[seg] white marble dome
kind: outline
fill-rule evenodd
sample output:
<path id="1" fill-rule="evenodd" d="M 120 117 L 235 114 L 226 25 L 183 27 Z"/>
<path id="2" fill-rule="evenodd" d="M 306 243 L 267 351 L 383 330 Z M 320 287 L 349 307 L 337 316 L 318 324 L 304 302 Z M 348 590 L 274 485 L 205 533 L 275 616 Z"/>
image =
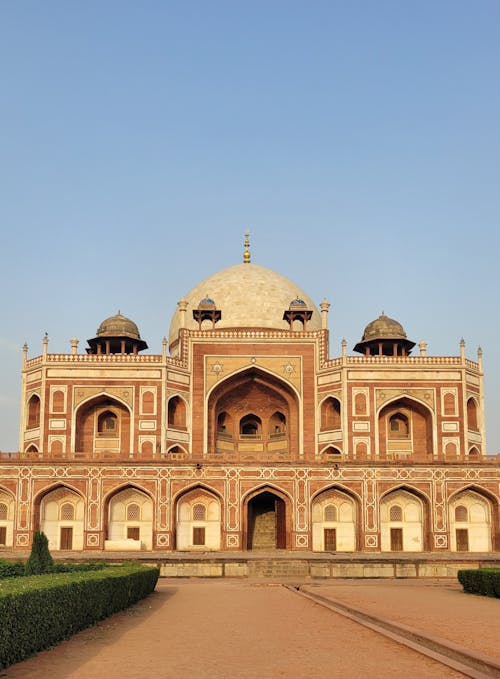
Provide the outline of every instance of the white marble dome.
<path id="1" fill-rule="evenodd" d="M 267 268 L 251 263 L 244 263 L 221 270 L 202 281 L 183 298 L 188 304 L 185 319 L 185 328 L 198 330 L 198 323 L 193 317 L 193 312 L 204 298 L 208 298 L 214 301 L 217 309 L 222 312 L 222 319 L 216 323 L 216 329 L 240 328 L 252 327 L 284 330 L 289 329 L 289 324 L 283 318 L 284 311 L 289 309 L 291 303 L 298 298 L 304 301 L 308 309 L 312 310 L 312 317 L 307 323 L 306 330 L 321 330 L 321 317 L 314 303 L 305 292 L 287 278 Z M 170 346 L 177 341 L 180 325 L 181 313 L 177 307 L 171 322 L 169 334 Z"/>

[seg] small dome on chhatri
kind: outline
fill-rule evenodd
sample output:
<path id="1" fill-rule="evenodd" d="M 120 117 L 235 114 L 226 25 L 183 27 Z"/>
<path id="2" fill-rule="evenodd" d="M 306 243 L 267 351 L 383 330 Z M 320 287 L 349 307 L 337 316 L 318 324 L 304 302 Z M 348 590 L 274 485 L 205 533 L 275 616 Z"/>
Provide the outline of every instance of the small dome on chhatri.
<path id="1" fill-rule="evenodd" d="M 290 304 L 289 309 L 293 310 L 294 309 L 303 309 L 307 308 L 307 305 L 305 301 L 297 296 L 296 298 L 292 300 Z"/>
<path id="2" fill-rule="evenodd" d="M 387 316 L 383 313 L 376 319 L 367 325 L 364 331 L 362 341 L 377 339 L 407 339 L 407 336 L 402 325 L 397 321 Z"/>
<path id="3" fill-rule="evenodd" d="M 117 314 L 104 320 L 99 327 L 96 334 L 97 337 L 127 337 L 133 339 L 140 339 L 140 336 L 138 327 L 133 321 L 122 315 L 119 310 Z"/>
<path id="4" fill-rule="evenodd" d="M 214 300 L 208 297 L 204 297 L 206 298 L 201 299 L 198 305 L 198 309 L 202 310 L 205 309 L 216 309 L 216 305 Z"/>

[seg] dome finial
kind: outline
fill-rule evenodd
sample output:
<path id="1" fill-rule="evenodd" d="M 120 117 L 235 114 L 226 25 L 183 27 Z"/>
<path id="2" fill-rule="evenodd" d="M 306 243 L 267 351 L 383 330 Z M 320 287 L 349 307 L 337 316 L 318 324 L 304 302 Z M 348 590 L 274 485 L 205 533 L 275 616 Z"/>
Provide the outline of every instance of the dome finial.
<path id="1" fill-rule="evenodd" d="M 246 264 L 250 263 L 251 261 L 250 245 L 249 238 L 249 232 L 248 229 L 245 233 L 245 237 L 244 244 L 245 249 L 243 255 L 243 262 Z"/>

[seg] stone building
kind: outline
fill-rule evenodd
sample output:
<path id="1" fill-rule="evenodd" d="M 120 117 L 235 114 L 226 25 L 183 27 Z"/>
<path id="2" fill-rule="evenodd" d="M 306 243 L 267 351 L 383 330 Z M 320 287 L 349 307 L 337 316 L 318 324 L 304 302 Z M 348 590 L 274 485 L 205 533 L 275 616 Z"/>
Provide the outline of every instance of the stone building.
<path id="1" fill-rule="evenodd" d="M 103 321 L 83 354 L 74 339 L 69 354 L 50 354 L 46 337 L 41 355 L 30 359 L 24 347 L 19 452 L 2 461 L 0 469 L 0 543 L 26 550 L 34 530 L 44 530 L 53 550 L 235 550 L 280 549 L 337 552 L 490 552 L 499 549 L 499 466 L 485 458 L 482 358 L 466 359 L 463 341 L 458 356 L 427 356 L 425 342 L 420 342 L 417 355 L 401 324 L 383 314 L 367 325 L 351 356 L 344 340 L 340 357 L 329 357 L 327 320 L 329 304 L 323 300 L 318 309 L 306 293 L 280 274 L 251 262 L 247 237 L 242 263 L 208 277 L 179 302 L 160 354 L 149 354 L 136 324 L 120 313 Z"/>

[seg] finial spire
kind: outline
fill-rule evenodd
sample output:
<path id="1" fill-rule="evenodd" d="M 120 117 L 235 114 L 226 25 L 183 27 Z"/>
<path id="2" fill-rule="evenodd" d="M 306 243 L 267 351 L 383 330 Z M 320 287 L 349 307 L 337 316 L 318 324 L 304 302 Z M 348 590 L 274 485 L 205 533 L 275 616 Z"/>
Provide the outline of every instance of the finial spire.
<path id="1" fill-rule="evenodd" d="M 249 237 L 249 233 L 248 229 L 245 233 L 245 237 L 244 244 L 245 249 L 243 255 L 243 261 L 246 265 L 247 264 L 251 262 L 250 244 Z"/>

